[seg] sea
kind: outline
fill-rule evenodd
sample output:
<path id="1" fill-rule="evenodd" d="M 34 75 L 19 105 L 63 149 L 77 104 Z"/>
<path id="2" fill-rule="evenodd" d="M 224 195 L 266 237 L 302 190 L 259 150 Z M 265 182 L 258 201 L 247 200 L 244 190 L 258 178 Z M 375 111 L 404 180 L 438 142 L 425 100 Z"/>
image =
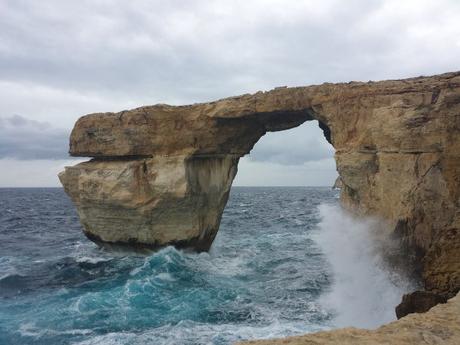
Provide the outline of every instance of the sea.
<path id="1" fill-rule="evenodd" d="M 412 286 L 406 278 L 391 271 L 385 263 L 371 232 L 376 220 L 356 220 L 339 206 L 338 192 L 328 187 L 233 187 L 223 215 L 220 229 L 210 251 L 206 253 L 195 253 L 168 247 L 154 252 L 142 253 L 101 248 L 84 237 L 74 206 L 61 188 L 0 189 L 0 345 L 63 345 L 67 344 L 94 345 L 232 344 L 237 341 L 283 337 L 346 326 L 373 328 L 395 319 L 394 307 Z"/>

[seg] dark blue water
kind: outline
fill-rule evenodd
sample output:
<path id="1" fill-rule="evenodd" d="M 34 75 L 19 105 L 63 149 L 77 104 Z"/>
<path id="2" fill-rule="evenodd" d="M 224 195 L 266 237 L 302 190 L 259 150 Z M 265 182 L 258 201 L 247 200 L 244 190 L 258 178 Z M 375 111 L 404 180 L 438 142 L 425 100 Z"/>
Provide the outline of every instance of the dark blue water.
<path id="1" fill-rule="evenodd" d="M 62 189 L 0 189 L 0 344 L 228 344 L 237 340 L 292 335 L 327 328 L 332 325 L 332 314 L 321 305 L 320 296 L 331 286 L 332 274 L 325 256 L 313 238 L 320 221 L 318 206 L 323 203 L 335 204 L 337 193 L 327 188 L 237 188 L 232 189 L 231 196 L 223 216 L 221 228 L 210 252 L 201 254 L 185 253 L 170 247 L 149 255 L 114 252 L 101 249 L 84 237 L 74 208 Z"/>

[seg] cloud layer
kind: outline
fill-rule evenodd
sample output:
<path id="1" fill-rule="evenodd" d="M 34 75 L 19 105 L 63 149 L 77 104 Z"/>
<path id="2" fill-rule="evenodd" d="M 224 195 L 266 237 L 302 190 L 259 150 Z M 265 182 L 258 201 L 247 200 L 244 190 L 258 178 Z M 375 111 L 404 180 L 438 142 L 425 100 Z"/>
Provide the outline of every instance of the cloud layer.
<path id="1" fill-rule="evenodd" d="M 118 0 L 42 1 L 0 0 L 0 118 L 0 157 L 13 157 L 21 159 L 54 159 L 67 157 L 67 134 L 78 117 L 89 112 L 117 111 L 155 103 L 181 104 L 205 101 L 281 86 L 292 86 L 355 80 L 375 80 L 441 73 L 460 69 L 460 0 L 321 0 L 217 0 L 213 1 L 191 0 L 146 0 L 126 1 Z M 320 132 L 303 132 L 299 130 L 262 138 L 239 172 L 254 180 L 263 170 L 274 172 L 274 165 L 301 169 L 332 156 Z M 23 118 L 14 120 L 13 114 L 20 114 Z M 324 184 L 330 184 L 330 178 L 324 178 Z"/>
<path id="2" fill-rule="evenodd" d="M 2 81 L 32 88 L 39 86 L 62 97 L 64 92 L 84 103 L 85 97 L 98 108 L 106 105 L 108 110 L 123 110 L 118 107 L 160 102 L 183 103 L 201 101 L 285 85 L 300 85 L 330 81 L 364 80 L 401 77 L 442 72 L 459 68 L 460 42 L 460 3 L 456 0 L 350 0 L 345 3 L 340 0 L 313 1 L 259 0 L 248 1 L 154 0 L 121 1 L 93 0 L 74 1 L 46 0 L 37 2 L 21 0 L 0 0 L 0 73 Z M 0 114 L 17 113 L 34 116 L 33 112 L 24 113 L 16 109 L 3 110 Z"/>
<path id="3" fill-rule="evenodd" d="M 326 141 L 320 128 L 317 121 L 305 122 L 300 126 L 287 131 L 268 133 L 260 139 L 248 156 L 249 160 L 256 162 L 267 162 L 285 165 L 302 165 L 306 163 L 327 159 L 333 157 L 334 151 L 333 147 Z"/>
<path id="4" fill-rule="evenodd" d="M 48 123 L 31 120 L 18 115 L 5 118 L 0 117 L 0 159 L 5 158 L 11 158 L 24 160 L 51 159 L 61 159 L 70 158 L 67 152 L 69 132 L 66 130 L 54 128 Z"/>

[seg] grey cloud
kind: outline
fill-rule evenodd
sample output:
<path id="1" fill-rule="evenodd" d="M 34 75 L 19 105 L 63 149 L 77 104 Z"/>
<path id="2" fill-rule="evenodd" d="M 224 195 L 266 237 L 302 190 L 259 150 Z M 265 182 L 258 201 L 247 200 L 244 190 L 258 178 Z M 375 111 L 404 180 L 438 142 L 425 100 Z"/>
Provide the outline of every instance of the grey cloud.
<path id="1" fill-rule="evenodd" d="M 407 2 L 375 0 L 349 0 L 345 7 L 341 1 L 269 1 L 233 2 L 224 1 L 206 2 L 196 0 L 148 1 L 89 1 L 67 2 L 52 0 L 36 2 L 3 0 L 0 4 L 2 16 L 0 35 L 0 72 L 5 80 L 27 81 L 57 87 L 111 94 L 115 97 L 121 94 L 137 97 L 141 94 L 151 97 L 152 101 L 185 102 L 201 101 L 281 85 L 295 85 L 329 81 L 344 81 L 350 79 L 374 79 L 440 72 L 458 67 L 456 56 L 460 51 L 459 45 L 450 43 L 458 37 L 460 30 L 449 14 L 460 13 L 460 5 L 457 1 L 440 0 L 435 6 L 426 1 Z M 451 54 L 439 54 L 448 49 Z"/>
<path id="2" fill-rule="evenodd" d="M 204 101 L 286 85 L 291 86 L 354 80 L 373 80 L 433 74 L 460 69 L 460 25 L 460 0 L 321 0 L 253 0 L 249 1 L 153 0 L 122 1 L 0 0 L 0 114 L 34 114 L 35 120 L 4 118 L 0 120 L 0 157 L 14 157 L 22 159 L 67 157 L 68 132 L 43 123 L 47 121 L 58 127 L 69 128 L 79 116 L 89 112 L 122 110 L 153 103 L 183 104 Z M 310 133 L 300 129 L 287 132 L 271 133 L 261 139 L 244 163 L 254 171 L 253 177 L 264 170 L 262 164 L 282 170 L 306 169 L 305 162 L 314 162 L 333 155 L 321 132 Z"/>
<path id="3" fill-rule="evenodd" d="M 69 134 L 67 130 L 59 129 L 55 128 L 48 123 L 31 120 L 18 115 L 8 117 L 0 118 L 0 159 L 4 158 L 27 159 L 60 159 L 69 158 L 67 151 Z"/>
<path id="4" fill-rule="evenodd" d="M 286 165 L 301 165 L 308 162 L 316 161 L 333 157 L 334 151 L 333 147 L 326 141 L 321 130 L 316 121 L 311 121 L 288 131 L 269 133 L 264 136 L 260 140 L 255 146 L 248 157 L 251 161 L 276 163 Z"/>

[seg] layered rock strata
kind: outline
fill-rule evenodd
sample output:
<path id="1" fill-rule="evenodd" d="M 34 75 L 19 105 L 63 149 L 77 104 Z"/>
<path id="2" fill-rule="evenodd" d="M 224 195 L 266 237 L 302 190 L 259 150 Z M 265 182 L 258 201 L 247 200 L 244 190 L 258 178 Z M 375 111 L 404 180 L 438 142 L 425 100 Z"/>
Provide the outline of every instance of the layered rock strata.
<path id="1" fill-rule="evenodd" d="M 460 71 L 436 76 L 376 82 L 355 82 L 291 88 L 278 88 L 271 91 L 223 99 L 215 102 L 183 106 L 153 105 L 116 113 L 89 114 L 77 120 L 70 139 L 70 155 L 93 157 L 90 161 L 66 168 L 59 176 L 66 191 L 75 203 L 86 234 L 97 241 L 145 246 L 160 246 L 171 244 L 203 250 L 208 249 L 215 237 L 232 182 L 237 170 L 238 159 L 249 152 L 260 137 L 267 132 L 289 129 L 309 120 L 318 120 L 326 138 L 336 149 L 335 157 L 340 178 L 342 205 L 357 214 L 377 216 L 387 223 L 389 232 L 420 265 L 419 270 L 427 290 L 451 298 L 460 287 Z"/>

